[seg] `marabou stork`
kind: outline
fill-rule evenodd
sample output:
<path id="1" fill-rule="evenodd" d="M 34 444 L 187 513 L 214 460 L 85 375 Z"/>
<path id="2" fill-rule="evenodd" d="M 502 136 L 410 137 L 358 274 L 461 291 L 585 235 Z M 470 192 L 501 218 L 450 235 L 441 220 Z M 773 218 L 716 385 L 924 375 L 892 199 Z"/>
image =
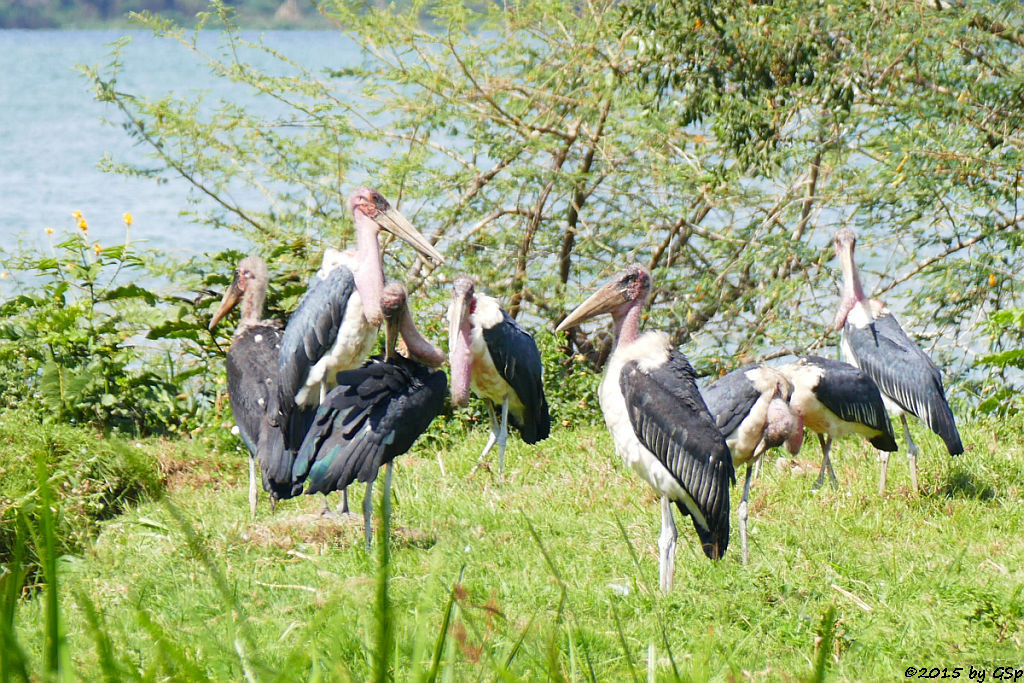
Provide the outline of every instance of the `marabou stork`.
<path id="1" fill-rule="evenodd" d="M 426 258 L 443 264 L 443 256 L 376 190 L 363 187 L 354 190 L 349 199 L 354 221 L 357 247 L 353 253 L 327 249 L 322 266 L 310 284 L 304 297 L 288 322 L 282 337 L 278 363 L 280 377 L 277 418 L 285 435 L 286 448 L 291 452 L 301 443 L 309 422 L 303 418 L 305 408 L 316 408 L 333 385 L 337 371 L 359 367 L 372 349 L 381 319 L 381 296 L 384 285 L 382 257 L 378 239 L 380 230 L 386 230 L 407 242 Z"/>
<path id="2" fill-rule="evenodd" d="M 229 311 L 241 301 L 241 316 L 226 355 L 227 382 L 231 408 L 242 440 L 249 451 L 249 500 L 251 515 L 256 515 L 257 495 L 255 467 L 257 459 L 261 467 L 263 487 L 270 495 L 272 509 L 280 497 L 287 497 L 290 491 L 288 467 L 283 458 L 282 432 L 274 426 L 270 413 L 278 385 L 278 368 L 277 363 L 281 333 L 273 323 L 261 319 L 269 276 L 265 262 L 257 256 L 249 256 L 239 261 L 234 277 L 209 325 L 211 332 Z"/>
<path id="3" fill-rule="evenodd" d="M 798 418 L 787 403 L 792 393 L 792 384 L 779 371 L 762 364 L 749 364 L 723 376 L 705 388 L 702 394 L 709 410 L 729 447 L 734 469 L 746 463 L 747 467 L 741 503 L 738 508 L 743 564 L 748 560 L 747 534 L 748 498 L 754 465 L 768 449 L 785 444 L 792 455 L 799 452 L 803 436 L 803 430 Z"/>
<path id="4" fill-rule="evenodd" d="M 837 360 L 807 355 L 796 362 L 776 368 L 793 384 L 793 392 L 789 400 L 790 406 L 799 418 L 801 430 L 803 426 L 818 434 L 823 456 L 821 469 L 813 489 L 823 485 L 826 469 L 834 485 L 836 480 L 829 456 L 832 440 L 852 434 L 863 436 L 880 452 L 889 452 L 897 450 L 894 432 L 877 385 L 868 375 L 852 365 Z"/>
<path id="5" fill-rule="evenodd" d="M 447 385 L 446 373 L 397 354 L 396 338 L 401 332 L 409 355 L 436 366 L 444 362 L 444 353 L 418 334 L 406 305 L 406 291 L 400 284 L 392 283 L 383 289 L 382 308 L 386 328 L 385 359 L 375 358 L 361 368 L 347 370 L 337 374 L 337 386 L 326 395 L 299 449 L 293 468 L 293 478 L 299 482 L 305 481 L 307 494 L 344 490 L 356 480 L 367 484 L 363 505 L 366 543 L 369 550 L 372 538 L 372 487 L 381 466 L 386 466 L 384 503 L 390 511 L 390 490 L 393 459 L 410 449 L 415 441 L 443 409 Z"/>
<path id="6" fill-rule="evenodd" d="M 917 466 L 918 449 L 910 434 L 906 418 L 907 413 L 920 417 L 928 427 L 943 440 L 950 455 L 962 454 L 963 448 L 952 412 L 946 399 L 940 372 L 931 360 L 903 330 L 896 319 L 880 300 L 865 298 L 854 259 L 855 233 L 849 229 L 841 229 L 835 235 L 834 246 L 843 274 L 843 289 L 833 328 L 841 331 L 841 347 L 845 359 L 865 371 L 878 385 L 887 408 L 891 414 L 900 416 L 906 439 L 911 480 L 914 493 L 918 493 Z M 889 453 L 882 452 L 878 455 L 881 462 L 879 496 L 885 492 Z"/>
<path id="7" fill-rule="evenodd" d="M 672 346 L 666 334 L 657 332 L 639 333 L 641 312 L 651 286 L 650 274 L 636 263 L 616 273 L 613 278 L 564 319 L 556 330 L 567 330 L 600 313 L 612 314 L 617 339 L 599 388 L 599 401 L 618 453 L 662 498 L 662 526 L 659 542 L 659 576 L 662 591 L 672 590 L 677 532 L 670 504 L 675 503 L 682 514 L 691 516 L 704 552 L 710 559 L 720 559 L 727 549 L 729 530 L 729 486 L 736 481 L 729 450 L 695 383 L 693 370 L 684 355 Z"/>
<path id="8" fill-rule="evenodd" d="M 542 366 L 540 354 L 533 338 L 504 311 L 495 298 L 475 292 L 474 279 L 463 275 L 454 279 L 452 298 L 448 312 L 449 324 L 449 356 L 452 378 L 452 403 L 464 407 L 468 402 L 470 388 L 485 401 L 491 422 L 491 434 L 480 458 L 485 457 L 496 442 L 499 448 L 498 470 L 502 472 L 510 422 L 519 432 L 524 442 L 531 445 L 550 436 L 550 419 L 542 382 Z M 501 410 L 500 420 L 496 414 L 497 405 Z"/>

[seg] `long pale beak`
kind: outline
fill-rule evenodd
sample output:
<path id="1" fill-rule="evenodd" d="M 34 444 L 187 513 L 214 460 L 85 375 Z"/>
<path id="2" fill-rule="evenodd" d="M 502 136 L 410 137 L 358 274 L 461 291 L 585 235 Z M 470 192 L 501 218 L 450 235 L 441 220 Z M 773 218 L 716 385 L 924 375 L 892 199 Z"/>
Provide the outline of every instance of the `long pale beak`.
<path id="1" fill-rule="evenodd" d="M 613 312 L 626 302 L 617 280 L 608 283 L 594 293 L 566 317 L 556 328 L 556 332 L 564 331 L 577 326 L 584 321 L 600 314 Z"/>
<path id="2" fill-rule="evenodd" d="M 211 319 L 208 329 L 212 331 L 216 326 L 241 299 L 241 291 L 237 286 L 237 276 L 226 291 L 219 307 Z"/>
<path id="3" fill-rule="evenodd" d="M 382 229 L 386 230 L 414 247 L 421 255 L 434 261 L 439 264 L 443 264 L 445 260 L 443 256 L 400 212 L 393 208 L 389 208 L 388 210 L 380 213 L 375 217 L 376 222 Z"/>
<path id="4" fill-rule="evenodd" d="M 388 315 L 384 316 L 385 333 L 385 359 L 389 361 L 394 360 L 397 355 L 397 340 L 401 324 L 401 319 L 405 311 L 403 311 L 396 315 Z"/>

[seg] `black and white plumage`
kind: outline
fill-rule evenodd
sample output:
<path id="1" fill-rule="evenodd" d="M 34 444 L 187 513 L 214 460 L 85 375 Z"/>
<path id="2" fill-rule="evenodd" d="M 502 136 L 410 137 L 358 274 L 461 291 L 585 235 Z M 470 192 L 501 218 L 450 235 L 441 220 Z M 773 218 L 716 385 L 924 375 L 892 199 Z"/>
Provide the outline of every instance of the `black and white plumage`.
<path id="1" fill-rule="evenodd" d="M 418 335 L 411 323 L 411 317 L 406 306 L 404 287 L 388 285 L 384 292 L 384 317 L 387 330 L 385 359 L 372 359 L 362 367 L 337 373 L 337 386 L 325 396 L 296 455 L 292 473 L 295 482 L 305 482 L 305 492 L 309 494 L 344 490 L 355 481 L 368 484 L 363 506 L 367 547 L 371 541 L 372 486 L 382 466 L 386 466 L 385 504 L 389 505 L 392 460 L 409 450 L 417 439 L 443 409 L 447 386 L 445 373 L 394 352 L 396 338 L 401 330 L 410 354 L 439 366 L 445 354 Z"/>
<path id="2" fill-rule="evenodd" d="M 789 401 L 790 406 L 800 419 L 802 425 L 818 434 L 823 454 L 821 470 L 814 487 L 821 487 L 826 471 L 834 484 L 836 480 L 829 457 L 832 441 L 851 434 L 863 436 L 879 451 L 890 452 L 897 449 L 894 432 L 878 388 L 868 375 L 852 365 L 836 360 L 809 355 L 793 363 L 776 368 L 792 383 L 793 391 Z"/>
<path id="3" fill-rule="evenodd" d="M 880 300 L 865 298 L 854 259 L 856 236 L 852 230 L 842 229 L 836 233 L 834 247 L 843 272 L 843 289 L 834 324 L 835 329 L 842 329 L 841 347 L 845 359 L 868 374 L 878 386 L 889 412 L 900 416 L 907 442 L 909 466 L 912 486 L 916 494 L 918 490 L 916 462 L 919 450 L 911 437 L 906 419 L 908 413 L 922 419 L 928 427 L 941 438 L 952 456 L 964 452 L 952 411 L 946 399 L 940 371 L 931 360 L 904 331 L 896 319 Z M 884 493 L 889 455 L 880 452 L 881 468 L 879 492 Z"/>
<path id="4" fill-rule="evenodd" d="M 452 377 L 452 402 L 459 407 L 468 403 L 470 389 L 485 401 L 490 417 L 492 432 L 480 458 L 484 458 L 496 442 L 499 447 L 499 472 L 502 471 L 510 421 L 527 444 L 534 444 L 548 437 L 550 432 L 550 418 L 543 387 L 541 355 L 532 336 L 507 314 L 493 297 L 476 293 L 474 281 L 466 275 L 455 278 L 449 312 L 449 355 Z M 495 413 L 500 405 L 500 419 Z"/>
<path id="5" fill-rule="evenodd" d="M 277 420 L 284 435 L 287 453 L 293 453 L 303 439 L 308 423 L 308 415 L 323 399 L 330 388 L 338 371 L 359 367 L 371 352 L 382 316 L 380 303 L 384 280 L 382 258 L 378 237 L 381 230 L 389 231 L 410 244 L 425 257 L 442 264 L 444 257 L 378 192 L 368 188 L 357 188 L 348 199 L 353 216 L 357 246 L 356 251 L 342 252 L 328 248 L 321 268 L 312 280 L 306 294 L 289 320 L 282 337 L 278 361 L 280 381 L 277 402 Z"/>
<path id="6" fill-rule="evenodd" d="M 671 504 L 692 519 L 704 553 L 711 559 L 720 559 L 727 549 L 729 532 L 729 486 L 736 480 L 729 450 L 695 383 L 693 370 L 684 355 L 671 346 L 668 336 L 657 332 L 639 333 L 640 315 L 651 286 L 650 274 L 636 263 L 615 274 L 610 281 L 565 318 L 556 330 L 565 331 L 598 314 L 611 313 L 616 327 L 616 342 L 599 388 L 599 401 L 617 452 L 662 498 L 662 530 L 659 539 L 659 574 L 662 591 L 672 589 L 677 533 Z"/>
<path id="7" fill-rule="evenodd" d="M 708 408 L 729 447 L 734 468 L 746 464 L 747 468 L 742 498 L 737 513 L 740 524 L 742 559 L 745 564 L 748 558 L 747 539 L 748 498 L 754 466 L 768 449 L 785 444 L 790 453 L 795 455 L 801 446 L 803 430 L 798 417 L 790 407 L 788 401 L 792 393 L 792 384 L 779 371 L 762 364 L 749 364 L 723 376 L 705 388 L 702 393 Z"/>
<path id="8" fill-rule="evenodd" d="M 288 465 L 282 459 L 283 447 L 282 435 L 270 418 L 278 384 L 277 362 L 281 333 L 273 323 L 261 319 L 269 275 L 265 262 L 257 256 L 248 256 L 240 261 L 235 271 L 235 276 L 210 322 L 209 329 L 213 330 L 228 312 L 241 301 L 241 316 L 226 355 L 227 384 L 231 408 L 241 438 L 250 453 L 249 470 L 249 499 L 251 515 L 255 516 L 257 501 L 255 468 L 258 460 L 261 468 L 263 488 L 270 494 L 272 506 L 290 491 Z"/>

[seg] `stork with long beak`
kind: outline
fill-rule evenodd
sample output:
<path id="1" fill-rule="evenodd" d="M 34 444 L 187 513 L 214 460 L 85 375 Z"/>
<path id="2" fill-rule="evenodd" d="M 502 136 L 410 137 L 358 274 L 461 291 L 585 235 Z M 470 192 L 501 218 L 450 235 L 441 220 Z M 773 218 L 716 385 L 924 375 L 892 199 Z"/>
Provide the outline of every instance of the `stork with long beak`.
<path id="1" fill-rule="evenodd" d="M 281 471 L 287 465 L 282 461 L 283 449 L 282 435 L 272 421 L 272 406 L 278 387 L 278 371 L 277 360 L 282 332 L 271 322 L 261 319 L 269 278 L 266 262 L 256 256 L 248 256 L 240 261 L 235 271 L 235 275 L 209 325 L 211 331 L 237 305 L 241 302 L 241 315 L 226 356 L 227 385 L 232 412 L 242 440 L 249 452 L 249 501 L 251 515 L 255 516 L 257 503 L 256 462 L 261 466 L 263 486 L 270 496 L 272 510 L 280 497 L 288 497 L 290 485 L 278 486 L 276 482 L 288 480 L 289 475 Z"/>
<path id="2" fill-rule="evenodd" d="M 929 428 L 943 440 L 950 455 L 958 455 L 964 451 L 952 411 L 946 399 L 940 371 L 925 352 L 907 335 L 891 312 L 877 299 L 869 299 L 865 296 L 854 259 L 856 236 L 851 229 L 838 230 L 834 239 L 834 248 L 843 272 L 842 294 L 833 325 L 835 330 L 842 330 L 841 349 L 846 360 L 869 375 L 878 386 L 889 413 L 900 417 L 906 439 L 911 481 L 914 492 L 918 492 L 917 467 L 918 447 L 911 437 L 905 415 L 910 414 L 921 418 Z M 881 466 L 879 494 L 884 495 L 889 455 L 887 451 L 879 451 Z"/>
<path id="3" fill-rule="evenodd" d="M 465 275 L 455 278 L 449 311 L 449 357 L 452 376 L 452 403 L 457 406 L 468 405 L 470 389 L 484 400 L 490 417 L 491 433 L 481 455 L 482 459 L 497 442 L 499 449 L 498 473 L 502 471 L 510 423 L 519 432 L 524 442 L 531 445 L 550 436 L 550 417 L 543 387 L 543 371 L 540 353 L 532 336 L 504 311 L 496 299 L 476 291 L 473 279 Z M 495 412 L 500 406 L 500 419 Z"/>
<path id="4" fill-rule="evenodd" d="M 338 373 L 336 387 L 329 392 L 320 406 L 294 461 L 293 479 L 306 482 L 306 493 L 325 493 L 345 489 L 356 480 L 367 484 L 363 505 L 365 537 L 368 549 L 372 539 L 372 489 L 380 468 L 385 465 L 384 502 L 389 507 L 393 460 L 410 449 L 415 441 L 444 408 L 447 380 L 444 371 L 432 369 L 444 363 L 445 353 L 421 336 L 412 321 L 404 286 L 391 282 L 383 291 L 382 308 L 386 331 L 384 359 L 376 358 L 363 367 Z M 400 356 L 395 347 L 400 333 L 411 358 Z"/>
<path id="5" fill-rule="evenodd" d="M 635 471 L 662 497 L 662 528 L 659 540 L 659 573 L 661 590 L 668 592 L 672 588 L 677 532 L 672 510 L 673 502 L 684 516 L 690 516 L 701 542 L 702 550 L 709 559 L 719 560 L 727 550 L 729 531 L 729 485 L 735 481 L 733 464 L 728 447 L 694 382 L 694 372 L 684 355 L 672 346 L 666 334 L 657 332 L 639 333 L 641 313 L 651 287 L 650 274 L 638 263 L 621 270 L 560 323 L 558 332 L 573 328 L 585 320 L 604 313 L 612 314 L 617 339 L 599 388 L 599 401 L 616 449 L 627 465 Z"/>
<path id="6" fill-rule="evenodd" d="M 359 367 L 371 352 L 382 317 L 381 302 L 384 280 L 379 234 L 383 229 L 411 245 L 425 258 L 440 264 L 444 262 L 443 256 L 421 233 L 376 190 L 360 187 L 351 194 L 349 202 L 355 224 L 356 248 L 354 252 L 327 251 L 323 266 L 311 282 L 305 296 L 289 320 L 282 337 L 279 358 L 280 386 L 278 406 L 287 449 L 292 452 L 302 441 L 309 421 L 298 418 L 304 414 L 302 409 L 317 406 L 335 384 L 335 376 L 338 371 Z"/>

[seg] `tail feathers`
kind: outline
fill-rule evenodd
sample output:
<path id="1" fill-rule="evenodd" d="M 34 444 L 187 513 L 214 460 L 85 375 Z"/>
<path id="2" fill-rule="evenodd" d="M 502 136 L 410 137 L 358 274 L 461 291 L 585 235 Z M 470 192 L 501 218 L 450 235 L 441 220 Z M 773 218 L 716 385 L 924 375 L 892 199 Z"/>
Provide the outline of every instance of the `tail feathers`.
<path id="1" fill-rule="evenodd" d="M 894 452 L 898 450 L 898 446 L 894 437 L 892 434 L 883 433 L 871 438 L 870 442 L 875 449 L 890 452 Z"/>
<path id="2" fill-rule="evenodd" d="M 527 412 L 521 421 L 510 414 L 510 421 L 519 432 L 524 443 L 532 445 L 550 436 L 550 416 L 546 399 L 542 399 L 541 403 L 532 415 Z"/>
<path id="3" fill-rule="evenodd" d="M 705 555 L 712 560 L 722 559 L 728 547 L 729 535 L 729 516 L 728 505 L 725 506 L 724 514 L 720 514 L 715 518 L 707 518 L 711 528 L 707 528 L 698 523 L 697 518 L 693 516 L 682 502 L 675 501 L 682 515 L 690 517 L 700 540 L 702 549 Z"/>
<path id="4" fill-rule="evenodd" d="M 291 473 L 292 465 L 292 454 L 285 449 L 283 434 L 269 419 L 265 418 L 261 421 L 259 441 L 256 451 L 256 456 L 260 464 L 264 489 L 275 499 L 284 499 L 293 497 L 299 493 L 295 489 Z"/>
<path id="5" fill-rule="evenodd" d="M 955 422 L 953 414 L 947 403 L 943 401 L 933 406 L 924 414 L 924 420 L 927 426 L 943 440 L 950 454 L 954 456 L 963 453 L 964 449 Z"/>

